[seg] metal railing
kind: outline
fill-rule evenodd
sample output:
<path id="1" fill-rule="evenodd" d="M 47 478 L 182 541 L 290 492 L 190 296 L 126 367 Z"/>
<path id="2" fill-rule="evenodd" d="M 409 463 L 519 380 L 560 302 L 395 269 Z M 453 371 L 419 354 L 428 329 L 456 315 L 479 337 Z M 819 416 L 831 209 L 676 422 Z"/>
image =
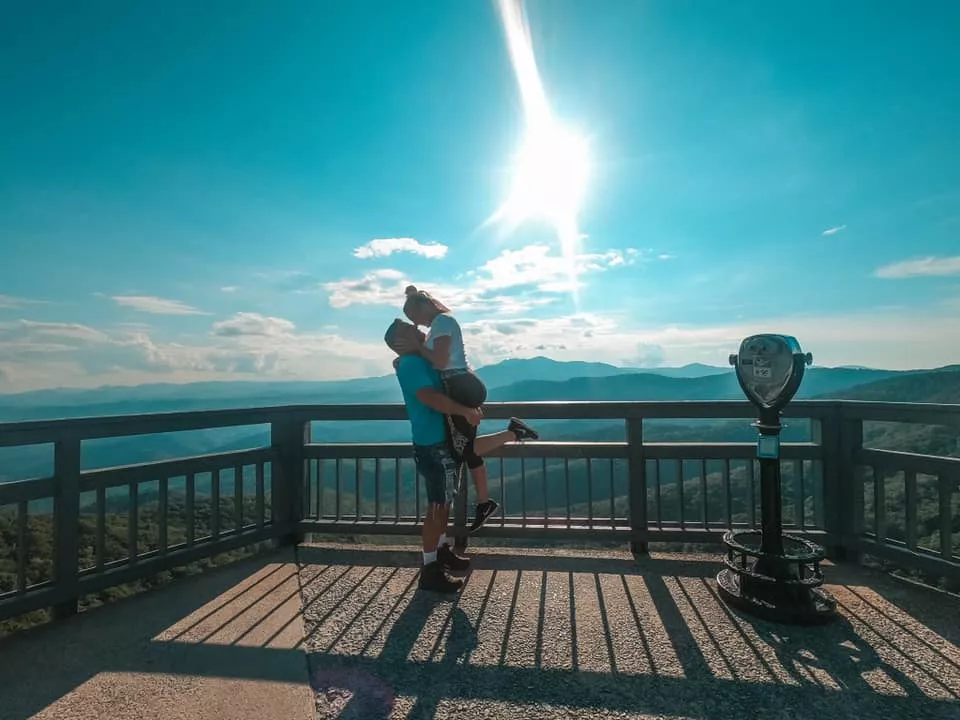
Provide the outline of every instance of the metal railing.
<path id="1" fill-rule="evenodd" d="M 0 574 L 0 620 L 48 606 L 62 616 L 75 612 L 82 596 L 263 541 L 295 542 L 306 533 L 369 534 L 416 534 L 426 509 L 408 443 L 314 443 L 310 423 L 406 419 L 403 407 L 388 405 L 299 406 L 0 424 L 0 447 L 53 444 L 52 476 L 0 484 L 0 521 L 7 520 L 7 535 L 0 535 L 0 563 L 13 571 Z M 738 420 L 747 427 L 754 410 L 745 402 L 558 402 L 490 405 L 484 410 L 489 420 L 520 416 L 534 420 L 614 421 L 623 427 L 620 440 L 597 442 L 537 442 L 506 446 L 488 460 L 490 490 L 502 510 L 482 531 L 485 537 L 628 542 L 639 553 L 651 542 L 717 542 L 727 528 L 754 527 L 759 519 L 759 484 L 754 443 L 652 442 L 644 439 L 666 421 Z M 960 459 L 864 447 L 864 422 L 920 423 L 960 428 L 960 406 L 832 401 L 797 401 L 785 413 L 807 438 L 782 444 L 784 524 L 788 531 L 813 537 L 835 557 L 875 556 L 924 572 L 960 579 Z M 105 469 L 81 470 L 82 443 L 89 440 L 250 425 L 269 425 L 271 443 L 266 447 Z M 463 538 L 470 503 L 468 491 L 456 500 L 454 535 Z M 28 540 L 43 522 L 54 539 L 50 547 L 30 547 Z M 904 507 L 891 504 L 900 483 Z M 107 538 L 123 551 L 107 553 Z"/>

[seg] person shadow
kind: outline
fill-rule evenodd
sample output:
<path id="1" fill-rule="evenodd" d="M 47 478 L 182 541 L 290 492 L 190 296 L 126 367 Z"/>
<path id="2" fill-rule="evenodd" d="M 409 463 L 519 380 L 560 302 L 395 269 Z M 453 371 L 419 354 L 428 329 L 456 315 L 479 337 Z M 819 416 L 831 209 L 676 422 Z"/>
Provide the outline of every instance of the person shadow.
<path id="1" fill-rule="evenodd" d="M 395 688 L 417 688 L 416 697 L 403 699 L 414 703 L 404 716 L 410 718 L 433 718 L 448 683 L 456 676 L 456 681 L 463 682 L 462 671 L 470 654 L 478 646 L 477 629 L 459 606 L 459 596 L 449 597 L 418 590 L 392 626 L 375 662 L 351 662 L 351 658 L 315 653 L 310 655 L 311 686 L 316 694 L 318 717 L 336 717 L 345 720 L 387 720 L 392 716 L 399 700 Z M 431 648 L 422 638 L 437 637 Z M 409 657 L 416 649 L 416 660 Z"/>
<path id="2" fill-rule="evenodd" d="M 906 695 L 917 710 L 929 705 L 930 714 L 922 716 L 934 718 L 939 708 L 915 681 L 901 670 L 884 660 L 872 645 L 858 633 L 847 617 L 840 615 L 829 624 L 812 628 L 800 628 L 789 626 L 767 626 L 762 628 L 755 625 L 766 642 L 775 651 L 778 661 L 796 677 L 804 682 L 826 688 L 836 683 L 841 692 L 850 691 L 851 696 L 866 699 L 867 704 L 880 714 L 890 695 Z M 867 680 L 871 676 L 885 679 L 885 692 Z M 867 712 L 868 708 L 863 707 L 860 712 Z"/>

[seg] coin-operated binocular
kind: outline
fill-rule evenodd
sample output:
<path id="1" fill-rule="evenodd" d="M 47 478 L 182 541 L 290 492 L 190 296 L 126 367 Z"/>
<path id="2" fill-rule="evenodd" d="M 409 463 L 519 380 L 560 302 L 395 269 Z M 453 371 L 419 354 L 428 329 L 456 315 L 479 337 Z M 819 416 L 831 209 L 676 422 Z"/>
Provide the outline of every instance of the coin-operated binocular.
<path id="1" fill-rule="evenodd" d="M 766 334 L 751 336 L 742 341 L 739 353 L 730 356 L 729 361 L 735 368 L 739 383 L 748 399 L 757 407 L 759 414 L 758 458 L 779 458 L 779 433 L 782 428 L 779 420 L 782 410 L 793 398 L 800 386 L 806 365 L 812 364 L 812 355 L 801 351 L 798 341 L 792 336 Z"/>
<path id="2" fill-rule="evenodd" d="M 806 366 L 812 364 L 812 354 L 803 353 L 795 337 L 775 334 L 759 334 L 743 339 L 738 354 L 730 355 L 730 364 L 734 366 L 739 383 L 747 398 L 758 410 L 757 456 L 760 467 L 761 495 L 761 530 L 728 531 L 722 539 L 727 549 L 724 568 L 717 576 L 719 593 L 729 604 L 765 618 L 782 622 L 805 623 L 819 622 L 834 616 L 835 602 L 822 588 L 823 578 L 819 563 L 824 557 L 823 549 L 806 539 L 782 533 L 782 514 L 780 454 L 781 413 L 799 389 Z"/>

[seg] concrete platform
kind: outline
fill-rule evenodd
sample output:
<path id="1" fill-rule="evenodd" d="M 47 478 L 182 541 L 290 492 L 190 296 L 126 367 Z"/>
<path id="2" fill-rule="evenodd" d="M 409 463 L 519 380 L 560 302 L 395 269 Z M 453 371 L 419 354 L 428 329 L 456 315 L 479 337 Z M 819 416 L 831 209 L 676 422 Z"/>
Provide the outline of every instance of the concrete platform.
<path id="1" fill-rule="evenodd" d="M 813 629 L 777 626 L 732 614 L 718 601 L 713 576 L 719 567 L 715 556 L 655 555 L 636 562 L 627 552 L 478 550 L 462 597 L 442 600 L 416 591 L 419 556 L 407 548 L 358 549 L 354 546 L 307 546 L 217 571 L 0 642 L 0 719 L 29 718 L 353 718 L 361 720 L 392 718 L 699 718 L 722 720 L 765 718 L 960 719 L 960 599 L 893 580 L 860 567 L 827 567 L 831 590 L 840 601 L 841 617 L 832 625 Z"/>
<path id="2" fill-rule="evenodd" d="M 274 555 L 208 572 L 164 588 L 119 601 L 16 636 L 0 644 L 0 719 L 40 718 L 44 720 L 217 720 L 221 718 L 285 718 L 303 720 L 315 718 L 303 651 L 296 648 L 303 638 L 298 572 L 292 548 Z"/>

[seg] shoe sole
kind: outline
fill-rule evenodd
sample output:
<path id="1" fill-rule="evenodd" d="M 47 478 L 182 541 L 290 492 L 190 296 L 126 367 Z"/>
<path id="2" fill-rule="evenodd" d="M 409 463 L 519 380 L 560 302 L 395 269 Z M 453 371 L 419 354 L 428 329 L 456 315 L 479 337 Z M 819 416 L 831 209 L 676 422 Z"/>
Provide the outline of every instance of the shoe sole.
<path id="1" fill-rule="evenodd" d="M 522 438 L 519 437 L 517 438 L 518 442 L 523 442 L 526 440 L 532 440 L 534 441 L 539 440 L 539 434 L 531 428 L 523 424 L 518 425 L 522 430 L 522 432 L 527 436 Z M 516 428 L 511 430 L 516 434 Z"/>
<path id="2" fill-rule="evenodd" d="M 471 533 L 471 534 L 484 527 L 488 520 L 499 510 L 499 506 L 492 511 L 484 516 L 480 524 L 475 527 L 471 526 L 470 530 L 467 532 Z"/>

